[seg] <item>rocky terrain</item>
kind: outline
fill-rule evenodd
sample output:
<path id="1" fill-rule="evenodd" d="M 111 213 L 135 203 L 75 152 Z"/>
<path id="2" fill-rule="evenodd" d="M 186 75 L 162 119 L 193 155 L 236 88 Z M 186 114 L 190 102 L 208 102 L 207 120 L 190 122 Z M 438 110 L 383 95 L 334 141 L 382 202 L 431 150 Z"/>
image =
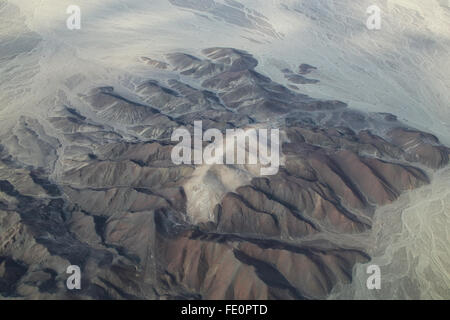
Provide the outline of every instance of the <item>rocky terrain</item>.
<path id="1" fill-rule="evenodd" d="M 354 264 L 370 262 L 365 240 L 372 227 L 375 209 L 394 203 L 405 192 L 429 184 L 431 175 L 448 164 L 450 151 L 434 135 L 414 129 L 387 113 L 364 113 L 350 108 L 341 101 L 316 99 L 302 93 L 300 86 L 315 86 L 314 72 L 318 69 L 300 61 L 297 70 L 281 70 L 291 85 L 286 86 L 257 71 L 258 62 L 250 52 L 232 48 L 206 48 L 199 53 L 171 52 L 161 58 L 141 56 L 142 68 L 152 68 L 166 76 L 160 78 L 146 79 L 133 89 L 126 89 L 107 83 L 79 92 L 70 100 L 62 91 L 54 97 L 55 107 L 44 119 L 24 114 L 0 140 L 0 298 L 126 299 L 325 299 L 337 284 L 351 283 Z M 283 164 L 275 176 L 260 176 L 254 165 L 175 165 L 171 160 L 171 151 L 175 144 L 170 138 L 173 131 L 181 126 L 193 131 L 193 121 L 203 120 L 203 129 L 262 128 L 279 128 L 282 134 Z M 65 287 L 66 267 L 77 264 L 82 269 L 82 289 L 70 291 Z M 265 34 L 274 32 L 260 17 L 250 15 L 248 23 Z M 185 1 L 172 1 L 177 5 L 187 6 Z M 220 8 L 209 8 L 219 14 Z"/>

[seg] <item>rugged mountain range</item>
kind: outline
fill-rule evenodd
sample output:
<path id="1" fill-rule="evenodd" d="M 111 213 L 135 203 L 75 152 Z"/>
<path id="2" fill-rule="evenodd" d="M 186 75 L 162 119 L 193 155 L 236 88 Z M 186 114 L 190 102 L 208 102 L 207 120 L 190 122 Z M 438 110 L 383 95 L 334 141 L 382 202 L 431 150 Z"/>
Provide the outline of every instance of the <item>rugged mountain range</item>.
<path id="1" fill-rule="evenodd" d="M 76 104 L 61 91 L 54 98 L 55 108 L 44 117 L 21 116 L 10 131 L 2 135 L 0 154 L 0 290 L 1 298 L 129 299 L 325 299 L 337 283 L 351 283 L 354 264 L 371 261 L 364 240 L 371 229 L 375 209 L 393 203 L 402 193 L 429 184 L 432 173 L 448 164 L 450 151 L 434 135 L 412 128 L 388 113 L 366 113 L 350 108 L 341 101 L 316 99 L 302 93 L 302 85 L 314 86 L 319 82 L 313 77 L 318 68 L 299 60 L 298 69 L 281 69 L 290 85 L 284 85 L 257 71 L 258 62 L 250 52 L 234 48 L 213 47 L 197 53 L 171 52 L 160 58 L 145 56 L 140 58 L 143 68 L 151 68 L 165 76 L 147 79 L 131 90 L 108 83 L 76 94 Z M 254 165 L 175 165 L 170 158 L 175 143 L 170 138 L 173 130 L 182 127 L 192 131 L 194 121 L 202 120 L 204 129 L 280 128 L 283 161 L 278 174 L 271 176 L 260 176 Z M 82 269 L 82 289 L 70 291 L 65 287 L 66 267 L 77 264 Z M 261 32 L 272 32 L 270 28 L 258 23 Z"/>

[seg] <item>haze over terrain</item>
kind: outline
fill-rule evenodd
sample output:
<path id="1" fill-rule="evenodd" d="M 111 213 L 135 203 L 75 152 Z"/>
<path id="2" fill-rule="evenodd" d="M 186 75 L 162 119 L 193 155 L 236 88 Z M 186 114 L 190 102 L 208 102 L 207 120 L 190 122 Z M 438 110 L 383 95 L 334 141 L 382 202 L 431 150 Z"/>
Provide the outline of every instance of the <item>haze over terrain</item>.
<path id="1" fill-rule="evenodd" d="M 450 299 L 450 173 L 448 163 L 450 140 L 450 4 L 442 0 L 295 0 L 266 1 L 248 0 L 105 0 L 97 1 L 35 0 L 0 0 L 0 273 L 0 298 L 73 298 L 78 294 L 65 290 L 66 266 L 78 263 L 86 275 L 79 298 L 127 298 L 336 299 Z M 284 160 L 277 176 L 261 177 L 253 166 L 176 166 L 170 160 L 170 135 L 178 126 L 191 129 L 195 120 L 203 120 L 205 128 L 281 128 Z M 381 266 L 382 290 L 366 290 L 367 266 L 374 264 Z M 382 10 L 381 30 L 366 29 L 366 9 L 376 3 Z M 81 8 L 81 30 L 68 30 L 66 8 L 75 4 Z"/>

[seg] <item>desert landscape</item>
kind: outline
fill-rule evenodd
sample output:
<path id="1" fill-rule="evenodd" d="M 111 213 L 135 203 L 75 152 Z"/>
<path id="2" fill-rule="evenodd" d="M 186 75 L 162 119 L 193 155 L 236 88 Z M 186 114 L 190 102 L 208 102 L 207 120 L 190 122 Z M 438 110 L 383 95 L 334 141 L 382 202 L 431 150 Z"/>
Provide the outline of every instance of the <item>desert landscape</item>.
<path id="1" fill-rule="evenodd" d="M 81 11 L 81 29 L 69 30 L 66 25 L 68 1 L 0 0 L 0 299 L 203 299 L 207 300 L 326 299 L 450 299 L 450 251 L 448 247 L 450 224 L 450 95 L 450 6 L 443 1 L 394 0 L 376 1 L 340 1 L 130 0 L 77 1 Z M 215 129 L 224 134 L 228 130 L 279 129 L 280 164 L 274 175 L 261 174 L 261 164 L 173 163 L 174 131 L 181 128 L 193 133 L 195 121 L 201 121 L 204 130 Z M 366 29 L 366 8 L 376 2 L 384 10 L 381 30 Z M 367 268 L 373 264 L 381 269 L 381 288 L 372 291 L 366 286 Z M 82 274 L 80 290 L 67 289 L 67 266 L 78 265 Z"/>

